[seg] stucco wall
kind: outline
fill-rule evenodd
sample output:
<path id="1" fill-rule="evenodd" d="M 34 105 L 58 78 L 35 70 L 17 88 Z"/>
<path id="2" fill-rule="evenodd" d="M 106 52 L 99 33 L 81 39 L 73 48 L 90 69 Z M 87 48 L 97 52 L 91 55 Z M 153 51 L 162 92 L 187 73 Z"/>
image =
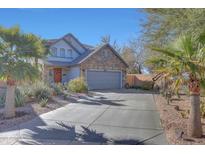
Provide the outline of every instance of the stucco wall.
<path id="1" fill-rule="evenodd" d="M 71 67 L 68 72 L 66 76 L 66 82 L 67 82 L 75 78 L 80 76 L 80 67 L 78 66 L 74 67 Z"/>

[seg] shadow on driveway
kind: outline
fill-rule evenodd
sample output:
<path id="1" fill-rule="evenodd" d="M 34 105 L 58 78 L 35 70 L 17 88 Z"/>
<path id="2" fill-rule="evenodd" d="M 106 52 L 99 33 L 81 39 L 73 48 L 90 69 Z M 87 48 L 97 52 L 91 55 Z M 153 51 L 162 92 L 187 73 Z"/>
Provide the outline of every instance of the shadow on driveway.
<path id="1" fill-rule="evenodd" d="M 97 130 L 91 129 L 82 125 L 80 126 L 82 130 L 81 132 L 76 131 L 76 127 L 73 125 L 66 124 L 62 122 L 55 122 L 62 128 L 43 129 L 39 127 L 35 127 L 33 131 L 30 135 L 31 140 L 27 140 L 26 138 L 23 140 L 18 142 L 21 144 L 48 144 L 44 141 L 53 141 L 54 144 L 59 144 L 54 142 L 57 141 L 61 140 L 62 141 L 61 144 L 63 144 L 62 142 L 69 144 L 76 144 L 74 143 L 81 144 L 91 144 L 89 145 L 96 144 L 115 144 L 134 145 L 143 144 L 143 142 L 139 140 L 135 140 L 131 139 L 129 140 L 125 139 L 120 140 L 116 140 L 109 138 L 105 137 L 104 133 L 99 132 L 95 131 Z"/>
<path id="2" fill-rule="evenodd" d="M 68 98 L 68 102 L 69 101 L 72 103 L 80 104 L 93 105 L 103 105 L 118 106 L 127 106 L 125 105 L 120 103 L 120 102 L 124 102 L 126 100 L 120 100 L 106 99 L 108 98 L 104 97 L 100 94 L 96 93 L 91 93 L 93 94 L 90 94 L 86 96 L 81 96 L 78 98 Z"/>

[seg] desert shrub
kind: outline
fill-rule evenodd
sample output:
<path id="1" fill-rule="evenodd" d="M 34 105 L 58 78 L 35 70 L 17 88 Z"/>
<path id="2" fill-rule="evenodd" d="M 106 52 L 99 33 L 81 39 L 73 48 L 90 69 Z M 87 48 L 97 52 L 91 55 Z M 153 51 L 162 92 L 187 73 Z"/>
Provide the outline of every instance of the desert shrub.
<path id="1" fill-rule="evenodd" d="M 24 105 L 25 103 L 25 99 L 26 97 L 24 93 L 17 87 L 16 86 L 15 93 L 15 105 L 16 107 L 20 107 Z M 6 93 L 3 93 L 0 97 L 0 106 L 4 106 L 6 99 Z"/>
<path id="2" fill-rule="evenodd" d="M 72 92 L 76 92 L 80 93 L 85 92 L 88 90 L 87 85 L 85 82 L 84 78 L 80 77 L 76 78 L 70 81 L 67 86 L 68 90 Z"/>
<path id="3" fill-rule="evenodd" d="M 39 100 L 46 99 L 48 99 L 51 95 L 51 90 L 49 86 L 43 82 L 38 82 L 33 85 L 33 89 L 34 97 Z"/>
<path id="4" fill-rule="evenodd" d="M 30 84 L 26 83 L 24 84 L 23 84 L 19 86 L 18 85 L 18 89 L 27 97 L 31 97 L 34 96 L 34 88 L 33 84 Z"/>
<path id="5" fill-rule="evenodd" d="M 62 95 L 64 91 L 65 88 L 62 83 L 57 83 L 53 85 L 52 86 L 52 87 L 54 91 L 57 95 Z"/>
<path id="6" fill-rule="evenodd" d="M 152 90 L 154 85 L 154 82 L 152 81 L 144 81 L 142 85 L 140 87 L 144 90 Z"/>
<path id="7" fill-rule="evenodd" d="M 39 103 L 41 107 L 46 107 L 48 103 L 48 99 L 46 98 L 42 98 L 44 99 L 41 99 Z"/>
<path id="8" fill-rule="evenodd" d="M 187 119 L 189 117 L 190 111 L 189 110 L 185 110 L 185 111 L 180 112 L 182 118 Z"/>
<path id="9" fill-rule="evenodd" d="M 15 105 L 16 107 L 20 107 L 24 105 L 25 103 L 26 96 L 24 92 L 22 91 L 17 87 L 15 90 Z"/>
<path id="10" fill-rule="evenodd" d="M 205 102 L 203 101 L 200 102 L 200 107 L 201 117 L 204 118 L 205 118 Z"/>

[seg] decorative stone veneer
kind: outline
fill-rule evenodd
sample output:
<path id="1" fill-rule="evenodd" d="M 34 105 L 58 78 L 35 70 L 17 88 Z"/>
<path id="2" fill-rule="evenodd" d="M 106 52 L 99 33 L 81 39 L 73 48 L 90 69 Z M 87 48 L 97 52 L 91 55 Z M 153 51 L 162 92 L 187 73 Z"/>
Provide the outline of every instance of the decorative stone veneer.
<path id="1" fill-rule="evenodd" d="M 92 55 L 87 59 L 83 62 L 82 62 L 80 66 L 81 68 L 81 76 L 85 77 L 85 70 L 88 69 L 94 69 L 111 70 L 118 70 L 122 71 L 123 83 L 122 85 L 124 86 L 125 83 L 126 71 L 127 66 L 125 65 L 119 57 L 114 54 L 112 50 L 108 47 L 105 47 L 100 50 Z"/>

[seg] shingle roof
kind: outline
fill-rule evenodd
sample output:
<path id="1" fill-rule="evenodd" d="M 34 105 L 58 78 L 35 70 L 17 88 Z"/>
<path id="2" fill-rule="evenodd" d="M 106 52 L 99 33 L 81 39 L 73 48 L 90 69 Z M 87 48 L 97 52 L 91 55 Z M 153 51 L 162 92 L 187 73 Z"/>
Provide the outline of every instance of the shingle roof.
<path id="1" fill-rule="evenodd" d="M 73 34 L 69 33 L 67 34 L 62 37 L 58 39 L 47 39 L 45 43 L 45 44 L 47 47 L 50 46 L 60 40 L 66 40 L 65 37 L 70 36 L 71 37 L 77 42 L 85 49 L 88 50 L 86 49 L 91 49 L 95 48 L 91 45 L 86 44 L 82 44 Z"/>
<path id="2" fill-rule="evenodd" d="M 45 62 L 46 65 L 54 66 L 58 65 L 59 66 L 68 66 L 77 65 L 81 63 L 87 59 L 92 55 L 100 50 L 105 47 L 109 47 L 118 58 L 128 67 L 127 63 L 123 60 L 119 54 L 113 49 L 111 45 L 107 44 L 105 44 L 103 45 L 98 47 L 94 47 L 90 45 L 80 43 L 70 32 L 69 34 L 68 34 L 63 37 L 59 39 L 50 39 L 46 41 L 45 46 L 49 47 L 50 46 L 60 40 L 64 40 L 65 41 L 64 38 L 69 35 L 70 36 L 74 38 L 81 46 L 83 46 L 84 50 L 85 49 L 87 50 L 83 53 L 80 53 L 77 51 L 79 54 L 79 55 L 74 61 L 70 62 L 50 61 L 52 60 L 46 61 Z M 71 44 L 67 41 L 65 42 L 68 43 L 69 43 L 69 45 Z M 77 50 L 74 48 L 73 46 L 74 50 Z"/>

